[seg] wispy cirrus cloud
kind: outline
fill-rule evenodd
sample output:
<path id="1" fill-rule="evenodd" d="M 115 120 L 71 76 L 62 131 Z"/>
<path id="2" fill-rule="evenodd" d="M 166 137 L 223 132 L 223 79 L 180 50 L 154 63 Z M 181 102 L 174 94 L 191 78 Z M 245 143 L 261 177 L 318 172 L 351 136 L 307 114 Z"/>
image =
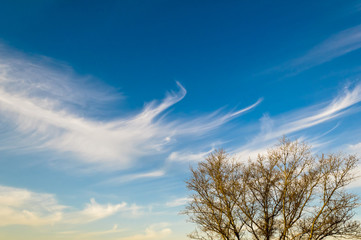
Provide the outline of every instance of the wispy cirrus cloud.
<path id="1" fill-rule="evenodd" d="M 108 217 L 122 210 L 127 210 L 126 207 L 127 207 L 127 203 L 123 202 L 118 204 L 107 204 L 105 205 L 97 203 L 94 198 L 92 198 L 89 203 L 87 203 L 84 209 L 80 211 L 70 212 L 72 213 L 65 214 L 64 219 L 65 222 L 70 223 L 86 223 L 91 222 Z"/>
<path id="2" fill-rule="evenodd" d="M 200 135 L 217 128 L 258 105 L 261 100 L 243 109 L 224 114 L 218 111 L 206 116 L 179 120 L 167 120 L 163 114 L 172 106 L 183 99 L 186 94 L 185 88 L 178 82 L 178 92 L 168 92 L 162 101 L 153 101 L 149 103 L 137 114 L 108 118 L 92 117 L 96 114 L 89 114 L 94 110 L 86 107 L 99 100 L 103 107 L 112 100 L 117 99 L 117 93 L 111 91 L 104 87 L 98 92 L 92 87 L 83 89 L 82 84 L 73 84 L 82 78 L 69 73 L 68 67 L 54 67 L 42 58 L 34 60 L 26 56 L 16 53 L 8 53 L 0 56 L 0 106 L 1 124 L 4 128 L 3 136 L 8 138 L 2 140 L 2 149 L 22 147 L 27 147 L 32 150 L 37 149 L 55 150 L 59 153 L 70 153 L 83 163 L 92 164 L 97 164 L 104 168 L 113 169 L 127 168 L 139 157 L 158 153 L 171 144 L 173 139 L 182 136 Z M 104 115 L 99 108 L 94 108 L 98 116 Z"/>
<path id="3" fill-rule="evenodd" d="M 346 86 L 331 100 L 311 106 L 303 108 L 290 112 L 271 117 L 269 114 L 264 114 L 260 121 L 256 124 L 261 131 L 255 132 L 248 142 L 240 146 L 236 144 L 229 148 L 230 153 L 243 160 L 247 160 L 249 157 L 254 158 L 259 154 L 265 154 L 268 148 L 272 146 L 284 135 L 291 136 L 298 136 L 298 140 L 307 140 L 313 147 L 317 147 L 328 142 L 320 139 L 325 136 L 340 126 L 339 122 L 333 127 L 320 135 L 314 136 L 310 133 L 306 134 L 304 131 L 330 121 L 338 119 L 361 109 L 356 106 L 361 103 L 361 83 L 357 83 L 354 87 Z M 179 161 L 182 162 L 188 162 L 204 160 L 205 158 L 213 149 L 205 152 L 189 151 L 181 151 L 173 152 L 168 156 L 167 160 L 173 162 Z M 348 146 L 351 152 L 357 152 L 361 153 L 361 146 L 358 144 Z"/>
<path id="4" fill-rule="evenodd" d="M 75 109 L 83 115 L 90 110 L 99 112 L 98 108 L 106 108 L 109 103 L 116 100 L 120 100 L 124 99 L 123 95 L 115 89 L 109 86 L 103 84 L 97 79 L 89 75 L 77 75 L 72 68 L 67 65 L 43 56 L 29 56 L 13 50 L 0 43 L 0 78 L 1 88 L 10 94 L 18 95 L 36 98 L 40 101 L 36 102 L 42 106 L 47 107 L 51 106 L 60 108 Z"/>
<path id="5" fill-rule="evenodd" d="M 332 120 L 333 120 L 352 113 L 352 111 L 359 111 L 359 109 L 355 106 L 361 102 L 361 85 L 360 83 L 352 88 L 346 87 L 333 99 L 327 102 L 297 110 L 293 112 L 273 117 L 266 114 L 260 121 L 260 127 L 261 131 L 250 141 L 241 147 L 234 150 L 233 153 L 244 158 L 255 157 L 260 153 L 265 153 L 268 147 L 272 146 L 276 141 L 284 135 L 300 134 L 302 131 Z M 311 142 L 314 147 L 318 144 L 317 139 L 309 139 L 317 142 Z M 326 134 L 334 130 L 340 123 L 325 133 Z"/>
<path id="6" fill-rule="evenodd" d="M 129 205 L 124 202 L 116 204 L 101 204 L 92 199 L 85 206 L 83 210 L 76 210 L 72 209 L 68 206 L 62 205 L 58 202 L 53 194 L 32 192 L 26 189 L 0 185 L 0 226 L 13 225 L 27 225 L 31 226 L 52 225 L 60 223 L 65 224 L 83 224 L 103 219 L 120 212 L 127 212 L 127 214 L 136 215 L 136 211 L 139 207 L 135 205 Z"/>
<path id="7" fill-rule="evenodd" d="M 186 152 L 173 152 L 168 156 L 167 160 L 173 162 L 197 162 L 202 160 L 213 151 L 215 150 L 213 149 L 210 150 L 205 152 L 194 153 Z"/>
<path id="8" fill-rule="evenodd" d="M 290 61 L 283 65 L 272 70 L 278 70 L 290 72 L 292 74 L 296 74 L 316 66 L 332 60 L 339 57 L 349 53 L 357 50 L 361 48 L 361 24 L 342 31 L 330 37 L 317 45 L 310 50 L 304 55 L 300 57 Z"/>
<path id="9" fill-rule="evenodd" d="M 321 104 L 300 110 L 286 116 L 281 116 L 280 118 L 272 120 L 267 118 L 263 123 L 263 125 L 273 125 L 273 127 L 268 128 L 266 127 L 261 137 L 265 140 L 271 139 L 309 128 L 314 126 L 336 118 L 346 114 L 349 112 L 350 108 L 361 101 L 361 84 L 358 84 L 352 89 L 345 87 L 341 93 L 329 102 Z M 271 120 L 273 123 L 269 123 Z M 277 122 L 277 125 L 273 124 Z"/>
<path id="10" fill-rule="evenodd" d="M 353 86 L 345 86 L 334 98 L 322 103 L 318 103 L 314 105 L 271 117 L 269 114 L 265 113 L 258 123 L 252 125 L 252 129 L 257 128 L 261 129 L 254 133 L 250 140 L 241 145 L 237 144 L 237 139 L 233 145 L 228 147 L 228 151 L 237 158 L 241 160 L 246 160 L 250 157 L 254 159 L 257 155 L 266 153 L 268 148 L 272 146 L 284 135 L 291 136 L 298 136 L 298 140 L 305 140 L 315 148 L 319 147 L 323 144 L 329 143 L 329 140 L 321 139 L 341 125 L 338 121 L 334 127 L 317 136 L 313 136 L 311 132 L 305 133 L 305 130 L 309 130 L 310 128 L 319 126 L 327 122 L 341 118 L 360 110 L 357 106 L 361 101 L 361 82 Z M 186 162 L 190 163 L 204 160 L 214 149 L 213 148 L 208 151 L 201 151 L 191 147 L 190 149 L 181 151 L 175 151 L 169 154 L 167 158 L 168 162 Z M 359 145 L 350 146 L 354 151 L 361 150 Z"/>
<path id="11" fill-rule="evenodd" d="M 100 183 L 98 184 L 102 185 L 104 184 L 108 185 L 128 183 L 128 182 L 135 181 L 141 179 L 147 179 L 158 178 L 164 176 L 166 173 L 167 172 L 163 169 L 159 169 L 161 170 L 156 170 L 152 171 L 144 172 L 130 174 L 126 174 L 121 176 L 112 178 L 107 180 Z"/>
<path id="12" fill-rule="evenodd" d="M 186 197 L 181 197 L 183 198 L 178 198 L 168 202 L 166 204 L 167 207 L 177 207 L 182 206 L 187 204 L 191 199 Z"/>

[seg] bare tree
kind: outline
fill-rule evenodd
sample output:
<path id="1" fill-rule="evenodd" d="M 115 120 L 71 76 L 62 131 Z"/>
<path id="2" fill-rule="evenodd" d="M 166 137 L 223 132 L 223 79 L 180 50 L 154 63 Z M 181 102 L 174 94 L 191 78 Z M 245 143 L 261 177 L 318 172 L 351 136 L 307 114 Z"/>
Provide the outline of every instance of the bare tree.
<path id="1" fill-rule="evenodd" d="M 355 214 L 354 210 L 359 206 L 358 197 L 346 191 L 345 187 L 355 179 L 354 171 L 357 166 L 358 159 L 354 155 L 332 154 L 319 156 L 312 154 L 309 145 L 284 138 L 264 155 L 258 155 L 257 160 L 250 160 L 245 164 L 232 158 L 222 150 L 213 152 L 202 162 L 195 169 L 191 168 L 191 176 L 187 183 L 188 189 L 192 191 L 191 200 L 183 213 L 189 215 L 189 220 L 197 225 L 195 232 L 189 235 L 192 239 L 209 240 L 218 239 L 229 240 L 252 239 L 262 240 L 266 239 L 293 240 L 335 238 L 343 238 L 361 239 L 361 225 L 359 221 L 353 220 Z"/>

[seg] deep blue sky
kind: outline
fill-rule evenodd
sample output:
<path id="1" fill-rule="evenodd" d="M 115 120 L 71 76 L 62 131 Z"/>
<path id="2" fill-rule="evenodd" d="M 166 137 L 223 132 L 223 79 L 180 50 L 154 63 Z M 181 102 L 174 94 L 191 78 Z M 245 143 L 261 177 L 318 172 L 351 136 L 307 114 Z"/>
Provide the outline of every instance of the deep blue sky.
<path id="1" fill-rule="evenodd" d="M 223 148 L 242 159 L 251 157 L 271 146 L 284 134 L 314 144 L 315 152 L 340 150 L 361 154 L 360 102 L 361 98 L 361 1 L 322 1 L 149 1 L 70 1 L 42 0 L 30 1 L 2 0 L 0 6 L 0 165 L 0 238 L 23 239 L 25 235 L 31 239 L 96 239 L 101 235 L 103 239 L 185 239 L 185 234 L 195 227 L 176 214 L 184 207 L 187 195 L 184 182 L 189 172 L 189 166 L 199 161 L 215 148 Z M 24 209 L 33 214 L 33 219 L 25 216 Z M 15 203 L 5 202 L 13 198 L 19 200 Z M 360 182 L 354 189 L 360 194 Z"/>
<path id="2" fill-rule="evenodd" d="M 162 96 L 164 89 L 170 89 L 176 80 L 180 81 L 187 89 L 189 93 L 183 104 L 189 109 L 195 100 L 200 104 L 196 108 L 210 111 L 226 104 L 234 105 L 243 102 L 252 101 L 260 95 L 275 101 L 279 93 L 275 94 L 269 91 L 269 86 L 289 90 L 284 92 L 284 97 L 290 97 L 289 93 L 298 88 L 316 90 L 324 84 L 319 74 L 305 83 L 304 78 L 279 81 L 283 74 L 270 75 L 258 75 L 267 69 L 283 63 L 289 59 L 298 57 L 318 43 L 335 33 L 357 23 L 360 14 L 352 13 L 352 0 L 347 5 L 340 1 L 328 1 L 326 5 L 323 1 L 260 1 L 256 3 L 249 1 L 106 1 L 101 4 L 97 1 L 9 1 L 2 1 L 0 12 L 0 37 L 7 45 L 31 54 L 41 54 L 68 63 L 80 74 L 90 74 L 125 92 L 131 99 L 127 104 L 130 108 L 138 106 L 147 100 Z M 220 88 L 228 94 L 221 99 L 207 97 L 217 95 Z M 162 84 L 163 88 L 154 87 L 154 84 Z M 295 101 L 304 101 L 296 97 Z"/>

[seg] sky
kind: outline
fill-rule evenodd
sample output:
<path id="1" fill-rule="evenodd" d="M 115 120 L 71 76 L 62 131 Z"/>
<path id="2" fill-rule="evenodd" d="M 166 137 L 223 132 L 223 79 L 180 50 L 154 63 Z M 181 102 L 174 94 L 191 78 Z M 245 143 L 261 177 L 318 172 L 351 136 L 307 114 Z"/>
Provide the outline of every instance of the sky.
<path id="1" fill-rule="evenodd" d="M 361 1 L 330 0 L 326 1 L 232 1 L 144 0 L 96 1 L 38 0 L 34 1 L 1 0 L 0 8 L 0 239 L 51 239 L 160 240 L 165 239 L 184 240 L 194 227 L 181 212 L 190 196 L 184 183 L 190 175 L 189 169 L 216 149 L 222 148 L 242 161 L 265 152 L 283 136 L 308 142 L 316 153 L 342 152 L 361 155 Z M 361 196 L 361 178 L 350 186 L 351 191 Z M 361 210 L 355 218 L 361 219 Z"/>

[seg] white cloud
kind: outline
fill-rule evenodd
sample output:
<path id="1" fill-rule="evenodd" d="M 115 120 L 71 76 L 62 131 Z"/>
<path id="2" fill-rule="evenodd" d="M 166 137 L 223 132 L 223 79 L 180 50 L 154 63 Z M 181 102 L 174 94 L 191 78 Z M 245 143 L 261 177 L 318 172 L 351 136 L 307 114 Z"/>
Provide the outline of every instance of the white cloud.
<path id="1" fill-rule="evenodd" d="M 101 184 L 120 184 L 129 182 L 141 179 L 158 178 L 164 176 L 166 172 L 164 171 L 166 170 L 156 170 L 154 171 L 146 172 L 130 174 L 125 175 L 118 177 L 112 178 L 100 183 Z"/>
<path id="2" fill-rule="evenodd" d="M 85 223 L 94 221 L 108 217 L 122 210 L 126 209 L 127 203 L 123 202 L 119 204 L 112 205 L 114 204 L 106 204 L 104 205 L 97 203 L 93 197 L 83 210 L 75 212 L 70 213 L 64 216 L 65 218 L 65 222 L 70 223 Z"/>
<path id="3" fill-rule="evenodd" d="M 307 108 L 301 109 L 289 114 L 286 114 L 272 118 L 268 115 L 266 115 L 260 120 L 261 128 L 261 132 L 257 135 L 249 142 L 243 146 L 232 152 L 242 159 L 248 159 L 248 157 L 255 158 L 259 153 L 262 154 L 266 152 L 268 147 L 271 147 L 278 139 L 284 135 L 299 134 L 304 130 L 337 118 L 344 116 L 352 111 L 352 107 L 361 102 L 361 83 L 352 89 L 345 88 L 343 92 L 341 93 L 328 103 L 320 104 Z M 319 144 L 314 138 L 312 145 L 316 146 Z M 335 127 L 325 133 L 326 134 L 335 128 Z"/>
<path id="4" fill-rule="evenodd" d="M 109 203 L 105 204 L 101 204 L 97 202 L 93 197 L 88 204 L 87 203 L 83 209 L 79 211 L 75 211 L 67 212 L 63 214 L 64 216 L 62 222 L 69 224 L 83 224 L 96 221 L 102 219 L 109 217 L 118 213 L 124 213 L 128 217 L 135 217 L 141 215 L 140 211 L 141 207 L 135 204 L 128 205 L 125 201 L 117 204 L 111 204 Z"/>
<path id="5" fill-rule="evenodd" d="M 182 162 L 196 162 L 201 161 L 205 159 L 207 155 L 209 155 L 214 149 L 209 150 L 211 151 L 197 153 L 181 152 L 173 152 L 168 156 L 167 160 L 175 162 L 175 161 Z"/>
<path id="6" fill-rule="evenodd" d="M 182 206 L 186 204 L 190 201 L 190 198 L 184 197 L 182 198 L 178 198 L 166 203 L 166 206 L 171 207 L 175 207 Z"/>
<path id="7" fill-rule="evenodd" d="M 121 211 L 135 216 L 139 214 L 140 207 L 134 204 L 130 205 L 124 202 L 117 204 L 100 204 L 95 201 L 95 199 L 91 199 L 82 210 L 70 210 L 70 207 L 59 204 L 54 195 L 45 193 L 38 193 L 30 191 L 26 189 L 4 186 L 0 185 L 0 226 L 9 225 L 28 225 L 32 226 L 45 225 L 52 225 L 57 223 L 74 224 L 83 224 L 106 218 Z"/>
<path id="8" fill-rule="evenodd" d="M 0 105 L 1 125 L 7 129 L 3 135 L 8 138 L 2 140 L 2 149 L 26 147 L 33 150 L 40 149 L 51 149 L 56 150 L 60 153 L 71 153 L 84 163 L 96 164 L 104 168 L 113 169 L 127 168 L 140 156 L 159 153 L 177 137 L 182 135 L 201 135 L 218 127 L 258 105 L 261 100 L 250 106 L 243 109 L 225 114 L 217 111 L 207 116 L 190 119 L 167 121 L 162 114 L 170 107 L 184 98 L 186 91 L 181 84 L 177 83 L 179 89 L 178 92 L 169 92 L 161 102 L 153 101 L 147 104 L 139 113 L 125 116 L 110 120 L 103 120 L 91 116 L 95 115 L 102 116 L 102 112 L 97 108 L 90 108 L 89 105 L 94 105 L 98 98 L 103 106 L 118 97 L 104 86 L 99 93 L 93 88 L 89 90 L 82 90 L 83 85 L 72 84 L 81 80 L 81 77 L 70 74 L 68 68 L 62 67 L 53 67 L 43 61 L 34 61 L 22 55 L 13 53 L 0 56 Z"/>
<path id="9" fill-rule="evenodd" d="M 255 103 L 240 110 L 232 112 L 225 114 L 222 115 L 219 110 L 209 115 L 202 117 L 195 118 L 194 120 L 184 122 L 177 122 L 178 128 L 178 134 L 182 135 L 183 134 L 201 134 L 216 128 L 235 118 L 259 105 L 263 100 L 263 98 L 259 98 Z M 173 126 L 176 127 L 176 125 Z"/>
<path id="10" fill-rule="evenodd" d="M 288 63 L 286 68 L 291 68 L 297 73 L 308 69 L 321 64 L 332 60 L 336 58 L 361 48 L 361 25 L 357 25 L 357 26 L 347 29 L 336 34 L 330 37 L 310 50 L 307 54 Z"/>
<path id="11" fill-rule="evenodd" d="M 306 108 L 291 115 L 286 116 L 282 118 L 273 120 L 273 122 L 277 122 L 278 126 L 269 131 L 268 133 L 262 134 L 262 138 L 266 140 L 299 131 L 304 129 L 309 128 L 322 123 L 341 116 L 346 114 L 350 107 L 360 102 L 361 100 L 361 84 L 355 86 L 352 90 L 345 88 L 343 92 L 331 101 L 331 102 L 324 106 L 314 106 L 310 108 Z"/>
<path id="12" fill-rule="evenodd" d="M 361 141 L 360 143 L 352 144 L 348 145 L 348 150 L 349 148 L 350 152 L 354 153 L 359 154 L 361 155 Z"/>
<path id="13" fill-rule="evenodd" d="M 158 224 L 155 224 L 151 225 L 144 230 L 146 231 L 142 234 L 137 234 L 132 236 L 121 238 L 119 239 L 122 240 L 152 240 L 165 239 L 169 239 L 169 235 L 173 232 L 172 231 L 168 226 L 170 224 L 166 223 L 162 223 Z"/>
<path id="14" fill-rule="evenodd" d="M 361 102 L 361 83 L 351 88 L 345 87 L 338 95 L 329 101 L 324 103 L 315 105 L 278 116 L 272 117 L 268 114 L 264 114 L 259 123 L 260 132 L 256 133 L 253 138 L 240 147 L 237 146 L 229 150 L 232 155 L 241 161 L 247 160 L 250 158 L 255 159 L 258 154 L 265 154 L 268 148 L 272 147 L 282 136 L 286 135 L 290 136 L 297 135 L 299 140 L 305 140 L 315 148 L 327 143 L 320 139 L 331 132 L 340 125 L 337 123 L 334 127 L 322 134 L 315 137 L 308 135 L 303 135 L 305 130 L 335 119 L 340 118 L 355 111 L 360 110 L 355 106 Z M 173 152 L 167 158 L 168 161 L 181 161 L 183 162 L 198 161 L 204 160 L 205 158 L 213 149 L 206 152 L 193 153 L 188 151 L 179 152 L 181 151 Z"/>
<path id="15" fill-rule="evenodd" d="M 36 193 L 23 189 L 4 186 L 0 186 L 0 226 L 7 225 L 21 224 L 22 225 L 30 225 L 34 226 L 39 225 L 48 225 L 53 224 L 62 220 L 63 215 L 63 211 L 65 207 L 59 204 L 55 199 L 54 195 L 41 193 Z"/>
<path id="16" fill-rule="evenodd" d="M 357 167 L 354 169 L 353 174 L 358 177 L 348 185 L 348 188 L 357 188 L 361 187 L 361 163 L 359 163 Z M 349 153 L 350 154 L 355 154 L 359 159 L 361 156 L 361 142 L 360 142 L 353 144 L 349 144 L 345 146 L 346 148 L 345 152 Z"/>
<path id="17" fill-rule="evenodd" d="M 123 229 L 119 229 L 117 224 L 114 224 L 112 228 L 108 230 L 102 231 L 89 231 L 85 232 L 77 231 L 69 231 L 59 232 L 58 234 L 64 235 L 65 236 L 69 239 L 71 236 L 72 238 L 73 239 L 88 239 L 99 238 L 99 236 L 109 235 L 113 235 L 122 233 L 123 232 L 127 230 Z"/>

